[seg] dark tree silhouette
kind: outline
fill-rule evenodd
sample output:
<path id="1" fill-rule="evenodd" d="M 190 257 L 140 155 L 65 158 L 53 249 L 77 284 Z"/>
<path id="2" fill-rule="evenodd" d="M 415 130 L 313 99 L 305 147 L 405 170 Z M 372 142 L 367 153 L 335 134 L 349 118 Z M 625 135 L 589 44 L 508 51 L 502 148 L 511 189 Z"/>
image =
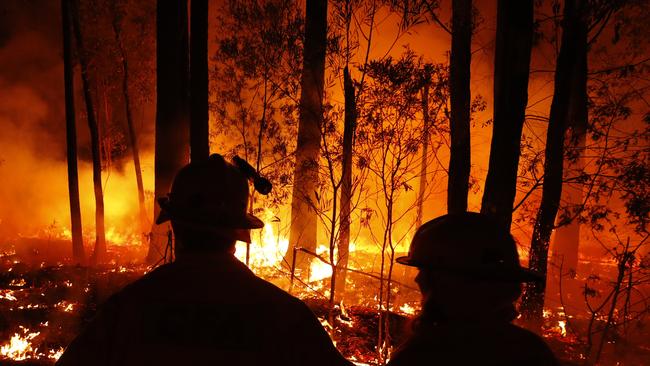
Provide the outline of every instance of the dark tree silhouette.
<path id="1" fill-rule="evenodd" d="M 72 5 L 72 16 L 73 28 L 81 70 L 82 85 L 86 108 L 87 118 L 90 133 L 90 137 L 93 166 L 93 181 L 95 201 L 95 213 L 96 239 L 93 257 L 93 263 L 100 263 L 105 260 L 106 252 L 104 213 L 104 203 L 101 172 L 101 156 L 100 149 L 99 130 L 92 97 L 88 66 L 88 59 L 84 48 L 80 25 L 79 8 L 79 4 L 75 1 Z"/>
<path id="2" fill-rule="evenodd" d="M 190 117 L 190 153 L 192 161 L 203 159 L 207 159 L 209 155 L 209 135 L 208 94 L 208 60 L 207 56 L 208 48 L 208 0 L 193 0 L 191 3 L 190 27 L 191 25 L 190 40 Z"/>
<path id="3" fill-rule="evenodd" d="M 565 153 L 564 166 L 564 181 L 561 201 L 566 203 L 565 212 L 560 211 L 556 220 L 558 227 L 554 235 L 554 256 L 557 261 L 557 267 L 562 266 L 570 276 L 574 277 L 577 271 L 580 240 L 580 220 L 576 219 L 583 207 L 583 183 L 572 184 L 571 180 L 579 179 L 584 173 L 587 132 L 589 122 L 587 85 L 588 75 L 588 53 L 587 36 L 579 41 L 575 68 L 572 74 L 571 95 L 571 103 L 566 127 L 568 133 L 564 148 L 569 150 Z"/>
<path id="4" fill-rule="evenodd" d="M 293 260 L 293 249 L 297 247 L 303 247 L 312 251 L 316 250 L 317 230 L 317 216 L 313 208 L 318 178 L 318 163 L 320 144 L 320 128 L 323 118 L 323 111 L 322 102 L 324 90 L 324 77 L 327 30 L 327 0 L 322 0 L 307 1 L 305 28 L 305 41 L 299 113 L 298 137 L 296 151 L 296 164 L 291 206 L 291 223 L 289 245 L 286 260 L 291 264 Z M 301 268 L 310 265 L 305 255 L 296 259 L 297 267 Z"/>
<path id="5" fill-rule="evenodd" d="M 415 226 L 419 228 L 422 224 L 425 196 L 426 196 L 428 168 L 427 159 L 429 155 L 429 144 L 430 134 L 429 132 L 431 123 L 430 120 L 429 105 L 430 83 L 430 76 L 426 77 L 428 80 L 424 84 L 421 91 L 421 99 L 423 122 L 422 153 L 422 160 L 420 168 L 420 173 L 419 186 L 417 200 L 417 206 Z"/>
<path id="6" fill-rule="evenodd" d="M 63 36 L 64 77 L 65 99 L 66 135 L 68 186 L 69 194 L 73 260 L 77 263 L 83 263 L 85 259 L 83 243 L 79 191 L 77 157 L 77 143 L 75 113 L 74 100 L 74 89 L 72 57 L 70 9 L 70 0 L 61 0 L 62 28 Z"/>
<path id="7" fill-rule="evenodd" d="M 463 212 L 467 210 L 467 206 L 471 160 L 470 129 L 470 102 L 471 98 L 470 89 L 471 39 L 472 33 L 472 0 L 452 0 L 452 36 L 450 60 L 450 102 L 451 106 L 450 131 L 451 143 L 448 182 L 448 191 L 447 204 L 449 213 Z"/>
<path id="8" fill-rule="evenodd" d="M 176 172 L 188 162 L 189 132 L 189 113 L 188 47 L 187 0 L 163 0 L 157 2 L 157 73 L 156 131 L 155 150 L 155 197 L 161 197 L 167 195 Z M 159 228 L 154 227 L 152 239 L 150 243 L 148 258 L 149 262 L 158 260 L 162 255 L 160 250 L 161 244 L 167 241 L 167 235 Z M 154 220 L 159 212 L 159 207 L 154 204 Z"/>
<path id="9" fill-rule="evenodd" d="M 344 110 L 341 169 L 340 181 L 336 182 L 330 178 L 334 200 L 338 199 L 337 194 L 340 188 L 339 207 L 335 204 L 332 217 L 331 224 L 335 224 L 338 216 L 339 223 L 338 238 L 333 229 L 331 235 L 334 240 L 330 240 L 330 260 L 336 267 L 331 279 L 330 307 L 333 309 L 334 302 L 341 302 L 345 296 L 347 269 L 349 258 L 350 235 L 352 204 L 355 187 L 353 176 L 353 159 L 356 131 L 358 120 L 359 100 L 363 92 L 366 70 L 369 60 L 370 49 L 373 43 L 374 21 L 378 6 L 377 2 L 357 2 L 350 0 L 334 2 L 334 16 L 340 23 L 334 22 L 335 26 L 341 27 L 344 33 L 341 40 L 343 44 L 340 50 L 343 61 L 342 74 L 343 78 Z M 368 25 L 367 43 L 363 63 L 356 65 L 362 72 L 358 81 L 353 79 L 351 70 L 352 58 L 358 48 L 358 44 L 354 40 L 355 35 L 360 29 L 355 30 L 352 22 L 358 17 L 365 18 L 363 22 Z M 335 246 L 338 250 L 338 255 L 334 255 Z M 332 160 L 327 156 L 329 167 Z M 326 138 L 322 144 L 327 143 Z"/>
<path id="10" fill-rule="evenodd" d="M 353 187 L 352 180 L 352 166 L 353 144 L 354 135 L 357 122 L 357 106 L 354 83 L 351 77 L 348 66 L 343 69 L 344 75 L 344 101 L 345 105 L 342 159 L 342 165 L 340 207 L 340 229 L 339 234 L 338 257 L 336 264 L 336 270 L 333 274 L 332 279 L 335 283 L 334 284 L 336 298 L 332 297 L 332 300 L 341 300 L 345 294 L 345 285 L 347 274 L 346 270 L 349 260 L 350 225 Z"/>
<path id="11" fill-rule="evenodd" d="M 145 202 L 144 184 L 143 183 L 138 140 L 133 119 L 132 100 L 129 90 L 129 65 L 126 50 L 121 36 L 122 32 L 122 21 L 125 15 L 123 9 L 119 8 L 117 2 L 113 2 L 113 18 L 111 23 L 121 62 L 122 72 L 121 89 L 124 102 L 129 141 L 133 158 L 138 194 L 139 214 L 141 233 L 147 232 L 147 225 L 148 223 Z"/>
<path id="12" fill-rule="evenodd" d="M 544 167 L 544 178 L 541 203 L 536 216 L 533 232 L 529 257 L 529 267 L 541 274 L 546 275 L 549 244 L 560 202 L 562 192 L 565 133 L 569 124 L 571 100 L 574 87 L 573 75 L 577 70 L 581 54 L 586 53 L 587 45 L 587 25 L 583 15 L 584 11 L 584 0 L 566 0 L 564 7 L 564 16 L 561 48 L 558 56 L 555 74 L 554 94 L 551 106 L 547 131 Z M 545 289 L 545 283 L 532 283 L 527 286 L 523 297 L 522 310 L 524 317 L 534 321 L 537 325 L 541 326 Z"/>
<path id="13" fill-rule="evenodd" d="M 533 31 L 533 0 L 498 0 L 494 79 L 494 119 L 488 171 L 482 203 L 481 212 L 494 215 L 509 228 L 511 223 L 520 152 L 520 143 L 528 96 L 527 92 Z"/>

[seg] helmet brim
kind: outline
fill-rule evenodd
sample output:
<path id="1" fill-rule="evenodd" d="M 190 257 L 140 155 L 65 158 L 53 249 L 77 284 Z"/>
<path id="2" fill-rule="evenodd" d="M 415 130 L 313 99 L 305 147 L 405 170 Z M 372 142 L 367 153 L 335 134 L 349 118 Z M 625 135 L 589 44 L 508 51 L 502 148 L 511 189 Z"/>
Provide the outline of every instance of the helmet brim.
<path id="1" fill-rule="evenodd" d="M 433 268 L 438 268 L 442 270 L 458 273 L 474 277 L 499 281 L 510 281 L 526 283 L 531 282 L 544 282 L 545 278 L 537 272 L 524 267 L 510 268 L 441 268 L 437 266 L 430 266 Z M 431 267 L 426 264 L 418 261 L 414 261 L 410 256 L 404 256 L 396 258 L 397 263 L 411 267 L 422 268 Z"/>
<path id="2" fill-rule="evenodd" d="M 415 267 L 419 267 L 419 264 L 415 263 L 409 256 L 402 256 L 395 259 L 397 263 L 408 266 Z"/>
<path id="3" fill-rule="evenodd" d="M 221 225 L 217 222 L 212 224 L 200 223 L 203 225 L 211 226 L 216 228 L 225 229 L 259 229 L 264 227 L 264 222 L 256 216 L 246 212 L 244 216 L 231 222 L 227 225 Z M 168 197 L 162 197 L 158 199 L 158 203 L 161 209 L 159 214 L 155 222 L 158 225 L 171 220 L 176 220 L 172 212 L 174 211 L 169 202 Z M 182 217 L 178 218 L 184 221 Z"/>

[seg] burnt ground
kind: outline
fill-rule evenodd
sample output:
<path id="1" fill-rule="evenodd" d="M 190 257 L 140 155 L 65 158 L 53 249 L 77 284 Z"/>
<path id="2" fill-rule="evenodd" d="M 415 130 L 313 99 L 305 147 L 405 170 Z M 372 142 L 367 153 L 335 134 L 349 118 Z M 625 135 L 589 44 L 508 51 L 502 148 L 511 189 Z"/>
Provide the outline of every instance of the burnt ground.
<path id="1" fill-rule="evenodd" d="M 15 333 L 26 336 L 30 333 L 39 333 L 31 338 L 32 350 L 28 359 L 20 361 L 0 360 L 0 364 L 39 365 L 51 365 L 54 361 L 49 355 L 62 349 L 95 313 L 98 306 L 113 293 L 143 275 L 148 268 L 141 265 L 115 265 L 94 268 L 64 265 L 24 264 L 16 254 L 0 256 L 0 344 L 6 345 Z M 316 298 L 306 297 L 305 301 L 320 319 L 335 341 L 338 348 L 347 358 L 371 365 L 376 358 L 376 342 L 378 331 L 378 315 L 375 307 L 367 305 L 343 307 L 337 306 L 330 317 L 328 302 L 321 297 Z M 585 347 L 584 342 L 570 333 L 564 336 L 549 325 L 546 334 L 546 340 L 565 365 L 580 365 L 585 363 L 582 353 Z M 650 358 L 650 349 L 635 345 L 626 345 L 622 339 L 615 339 L 604 358 L 603 364 L 615 364 L 619 361 L 625 359 L 624 365 L 644 365 Z M 391 312 L 389 316 L 391 321 L 391 337 L 396 345 L 408 334 L 409 317 Z M 552 315 L 547 320 L 549 324 L 558 322 Z M 587 321 L 576 318 L 571 322 Z"/>

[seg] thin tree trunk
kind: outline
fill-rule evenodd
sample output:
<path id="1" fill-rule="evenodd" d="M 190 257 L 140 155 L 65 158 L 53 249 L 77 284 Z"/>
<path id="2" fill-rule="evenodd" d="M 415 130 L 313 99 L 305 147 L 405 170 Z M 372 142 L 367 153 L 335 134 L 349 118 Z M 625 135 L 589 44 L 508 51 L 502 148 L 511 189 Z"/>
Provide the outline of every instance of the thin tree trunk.
<path id="1" fill-rule="evenodd" d="M 338 247 L 337 276 L 338 283 L 336 287 L 337 296 L 336 302 L 343 300 L 345 296 L 346 279 L 349 256 L 350 233 L 352 192 L 352 165 L 353 143 L 357 117 L 356 108 L 356 103 L 355 88 L 347 66 L 344 69 L 344 91 L 345 109 L 344 122 L 343 145 L 343 154 L 341 184 L 340 211 L 340 226 Z"/>
<path id="2" fill-rule="evenodd" d="M 61 0 L 62 23 L 63 39 L 65 106 L 66 126 L 66 135 L 68 184 L 70 207 L 73 261 L 78 264 L 85 263 L 85 257 L 83 244 L 82 227 L 80 208 L 77 157 L 77 143 L 75 113 L 74 102 L 74 91 L 71 38 L 70 5 L 70 0 Z"/>
<path id="3" fill-rule="evenodd" d="M 482 203 L 481 212 L 494 215 L 508 228 L 510 227 L 516 188 L 517 175 L 520 152 L 520 144 L 527 102 L 527 93 L 533 30 L 533 0 L 498 0 L 494 79 L 494 105 L 493 132 L 490 151 L 489 166 Z"/>
<path id="4" fill-rule="evenodd" d="M 191 109 L 190 114 L 190 147 L 191 161 L 207 159 L 209 155 L 209 130 L 208 97 L 208 0 L 191 0 L 190 67 L 190 90 L 191 96 L 190 105 Z"/>
<path id="5" fill-rule="evenodd" d="M 104 208 L 103 193 L 101 173 L 101 158 L 98 126 L 92 97 L 90 91 L 90 84 L 88 72 L 88 64 L 81 34 L 79 12 L 79 4 L 77 3 L 72 6 L 73 17 L 72 15 L 73 27 L 80 62 L 83 90 L 87 115 L 87 119 L 90 132 L 91 148 L 93 164 L 93 182 L 96 208 L 95 213 L 96 239 L 93 257 L 93 263 L 100 263 L 104 261 L 106 256 L 105 227 L 104 229 Z"/>
<path id="6" fill-rule="evenodd" d="M 102 101 L 97 100 L 97 105 L 101 107 L 103 101 L 104 113 L 102 114 L 98 109 L 97 114 L 97 119 L 99 130 L 99 138 L 101 150 L 100 161 L 102 162 L 104 170 L 110 174 L 112 167 L 112 157 L 111 153 L 112 149 L 112 141 L 109 135 L 110 127 L 110 109 L 107 90 L 105 82 L 101 83 L 101 93 L 99 86 L 99 81 L 95 85 L 95 95 L 98 96 L 101 94 Z"/>
<path id="7" fill-rule="evenodd" d="M 330 286 L 329 309 L 328 318 L 332 325 L 333 324 L 334 318 L 334 307 L 336 299 L 337 278 L 337 274 L 336 259 L 334 254 L 336 245 L 334 232 L 335 232 L 337 224 L 336 216 L 337 208 L 337 204 L 336 199 L 338 191 L 338 187 L 334 185 L 333 193 L 332 216 L 330 231 L 331 233 L 329 241 L 329 260 L 333 270 L 332 275 L 330 279 Z"/>
<path id="8" fill-rule="evenodd" d="M 189 161 L 189 72 L 188 27 L 187 20 L 188 12 L 186 0 L 159 0 L 157 4 L 157 72 L 156 136 L 155 145 L 155 197 L 165 197 L 169 192 L 174 176 Z M 169 226 L 154 226 L 147 258 L 149 262 L 155 262 L 163 256 L 164 248 L 167 242 L 167 233 Z M 154 209 L 154 219 L 158 216 L 160 208 L 156 203 Z"/>
<path id="9" fill-rule="evenodd" d="M 564 8 L 562 42 L 557 61 L 555 76 L 554 94 L 551 106 L 546 144 L 544 168 L 544 178 L 542 198 L 537 214 L 533 232 L 529 257 L 529 267 L 542 275 L 546 276 L 549 243 L 559 205 L 562 192 L 564 148 L 566 130 L 568 123 L 572 92 L 572 76 L 577 67 L 580 47 L 586 47 L 587 28 L 585 23 L 581 18 L 582 0 L 566 0 Z M 545 283 L 531 283 L 526 287 L 522 303 L 522 314 L 537 326 L 541 326 L 545 291 Z"/>
<path id="10" fill-rule="evenodd" d="M 471 52 L 472 20 L 472 0 L 452 0 L 452 42 L 450 60 L 450 96 L 451 112 L 450 125 L 451 145 L 448 180 L 448 193 L 447 204 L 449 213 L 465 212 L 467 208 L 470 168 L 471 162 L 470 127 L 470 74 Z"/>
<path id="11" fill-rule="evenodd" d="M 616 326 L 615 321 L 615 315 L 618 310 L 617 305 L 618 299 L 622 292 L 625 291 L 622 287 L 625 279 L 626 272 L 628 272 L 628 263 L 634 256 L 634 252 L 629 251 L 630 247 L 629 236 L 622 254 L 618 260 L 617 267 L 618 272 L 612 293 L 612 297 L 604 326 L 601 335 L 596 352 L 592 353 L 590 347 L 588 356 L 591 364 L 598 365 L 600 360 L 605 343 L 608 339 L 609 333 L 613 326 Z M 623 322 L 627 321 L 626 317 L 621 319 Z M 630 277 L 632 274 L 632 268 L 629 271 Z"/>
<path id="12" fill-rule="evenodd" d="M 131 99 L 128 86 L 129 80 L 129 68 L 127 55 L 121 37 L 121 28 L 118 15 L 114 10 L 112 26 L 122 65 L 122 81 L 121 85 L 123 98 L 125 103 L 125 110 L 129 139 L 134 165 L 138 193 L 139 215 L 140 229 L 143 234 L 149 231 L 145 202 L 144 189 L 140 159 L 138 140 L 133 120 L 133 114 L 131 104 Z"/>
<path id="13" fill-rule="evenodd" d="M 429 109 L 429 82 L 427 80 L 422 89 L 421 99 L 423 118 L 422 159 L 420 169 L 419 190 L 417 200 L 416 228 L 418 228 L 422 225 L 423 215 L 423 209 L 427 185 L 428 163 L 429 131 L 430 124 Z"/>
<path id="14" fill-rule="evenodd" d="M 294 248 L 303 246 L 315 252 L 317 236 L 317 216 L 313 206 L 316 200 L 316 192 L 318 185 L 318 164 L 320 144 L 320 129 L 323 117 L 322 101 L 324 89 L 324 78 L 327 26 L 327 0 L 313 0 L 306 3 L 305 41 L 303 66 L 301 84 L 301 98 L 300 102 L 298 136 L 296 151 L 296 163 L 292 196 L 290 239 L 289 246 L 285 259 L 288 263 L 292 263 Z M 297 268 L 306 269 L 310 263 L 303 256 L 296 260 Z"/>
<path id="15" fill-rule="evenodd" d="M 390 291 L 392 271 L 392 262 L 394 255 L 394 250 L 392 242 L 393 208 L 393 196 L 394 188 L 391 181 L 390 186 L 391 193 L 384 192 L 387 203 L 386 204 L 387 211 L 386 216 L 386 226 L 384 230 L 382 243 L 380 271 L 379 305 L 377 351 L 380 364 L 385 364 L 388 356 L 388 347 L 390 347 L 390 330 L 389 326 L 390 314 Z M 390 260 L 389 267 L 388 276 L 384 277 L 384 273 L 386 265 L 386 251 L 389 247 L 392 253 L 388 255 Z M 386 284 L 384 287 L 384 279 L 386 279 Z M 384 184 L 384 189 L 388 188 Z"/>

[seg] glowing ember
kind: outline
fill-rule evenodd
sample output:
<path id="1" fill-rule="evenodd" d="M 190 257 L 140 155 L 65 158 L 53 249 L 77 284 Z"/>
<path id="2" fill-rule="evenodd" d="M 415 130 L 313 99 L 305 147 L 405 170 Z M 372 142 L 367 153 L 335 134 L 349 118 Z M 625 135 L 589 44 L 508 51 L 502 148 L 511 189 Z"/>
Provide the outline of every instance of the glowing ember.
<path id="1" fill-rule="evenodd" d="M 20 326 L 23 334 L 15 333 L 7 344 L 0 346 L 0 354 L 4 357 L 18 361 L 25 360 L 34 356 L 38 349 L 32 347 L 31 341 L 41 333 L 39 332 L 30 332 L 27 328 Z"/>
<path id="2" fill-rule="evenodd" d="M 14 291 L 12 290 L 0 290 L 0 299 L 5 299 L 11 301 L 16 301 L 17 299 L 14 295 Z"/>
<path id="3" fill-rule="evenodd" d="M 47 356 L 48 358 L 56 361 L 57 360 L 61 357 L 64 351 L 64 349 L 65 348 L 61 347 L 58 349 L 53 349 L 49 350 L 48 356 Z"/>
<path id="4" fill-rule="evenodd" d="M 9 285 L 15 287 L 22 287 L 26 285 L 26 281 L 22 278 L 18 279 L 13 279 L 10 283 Z"/>

